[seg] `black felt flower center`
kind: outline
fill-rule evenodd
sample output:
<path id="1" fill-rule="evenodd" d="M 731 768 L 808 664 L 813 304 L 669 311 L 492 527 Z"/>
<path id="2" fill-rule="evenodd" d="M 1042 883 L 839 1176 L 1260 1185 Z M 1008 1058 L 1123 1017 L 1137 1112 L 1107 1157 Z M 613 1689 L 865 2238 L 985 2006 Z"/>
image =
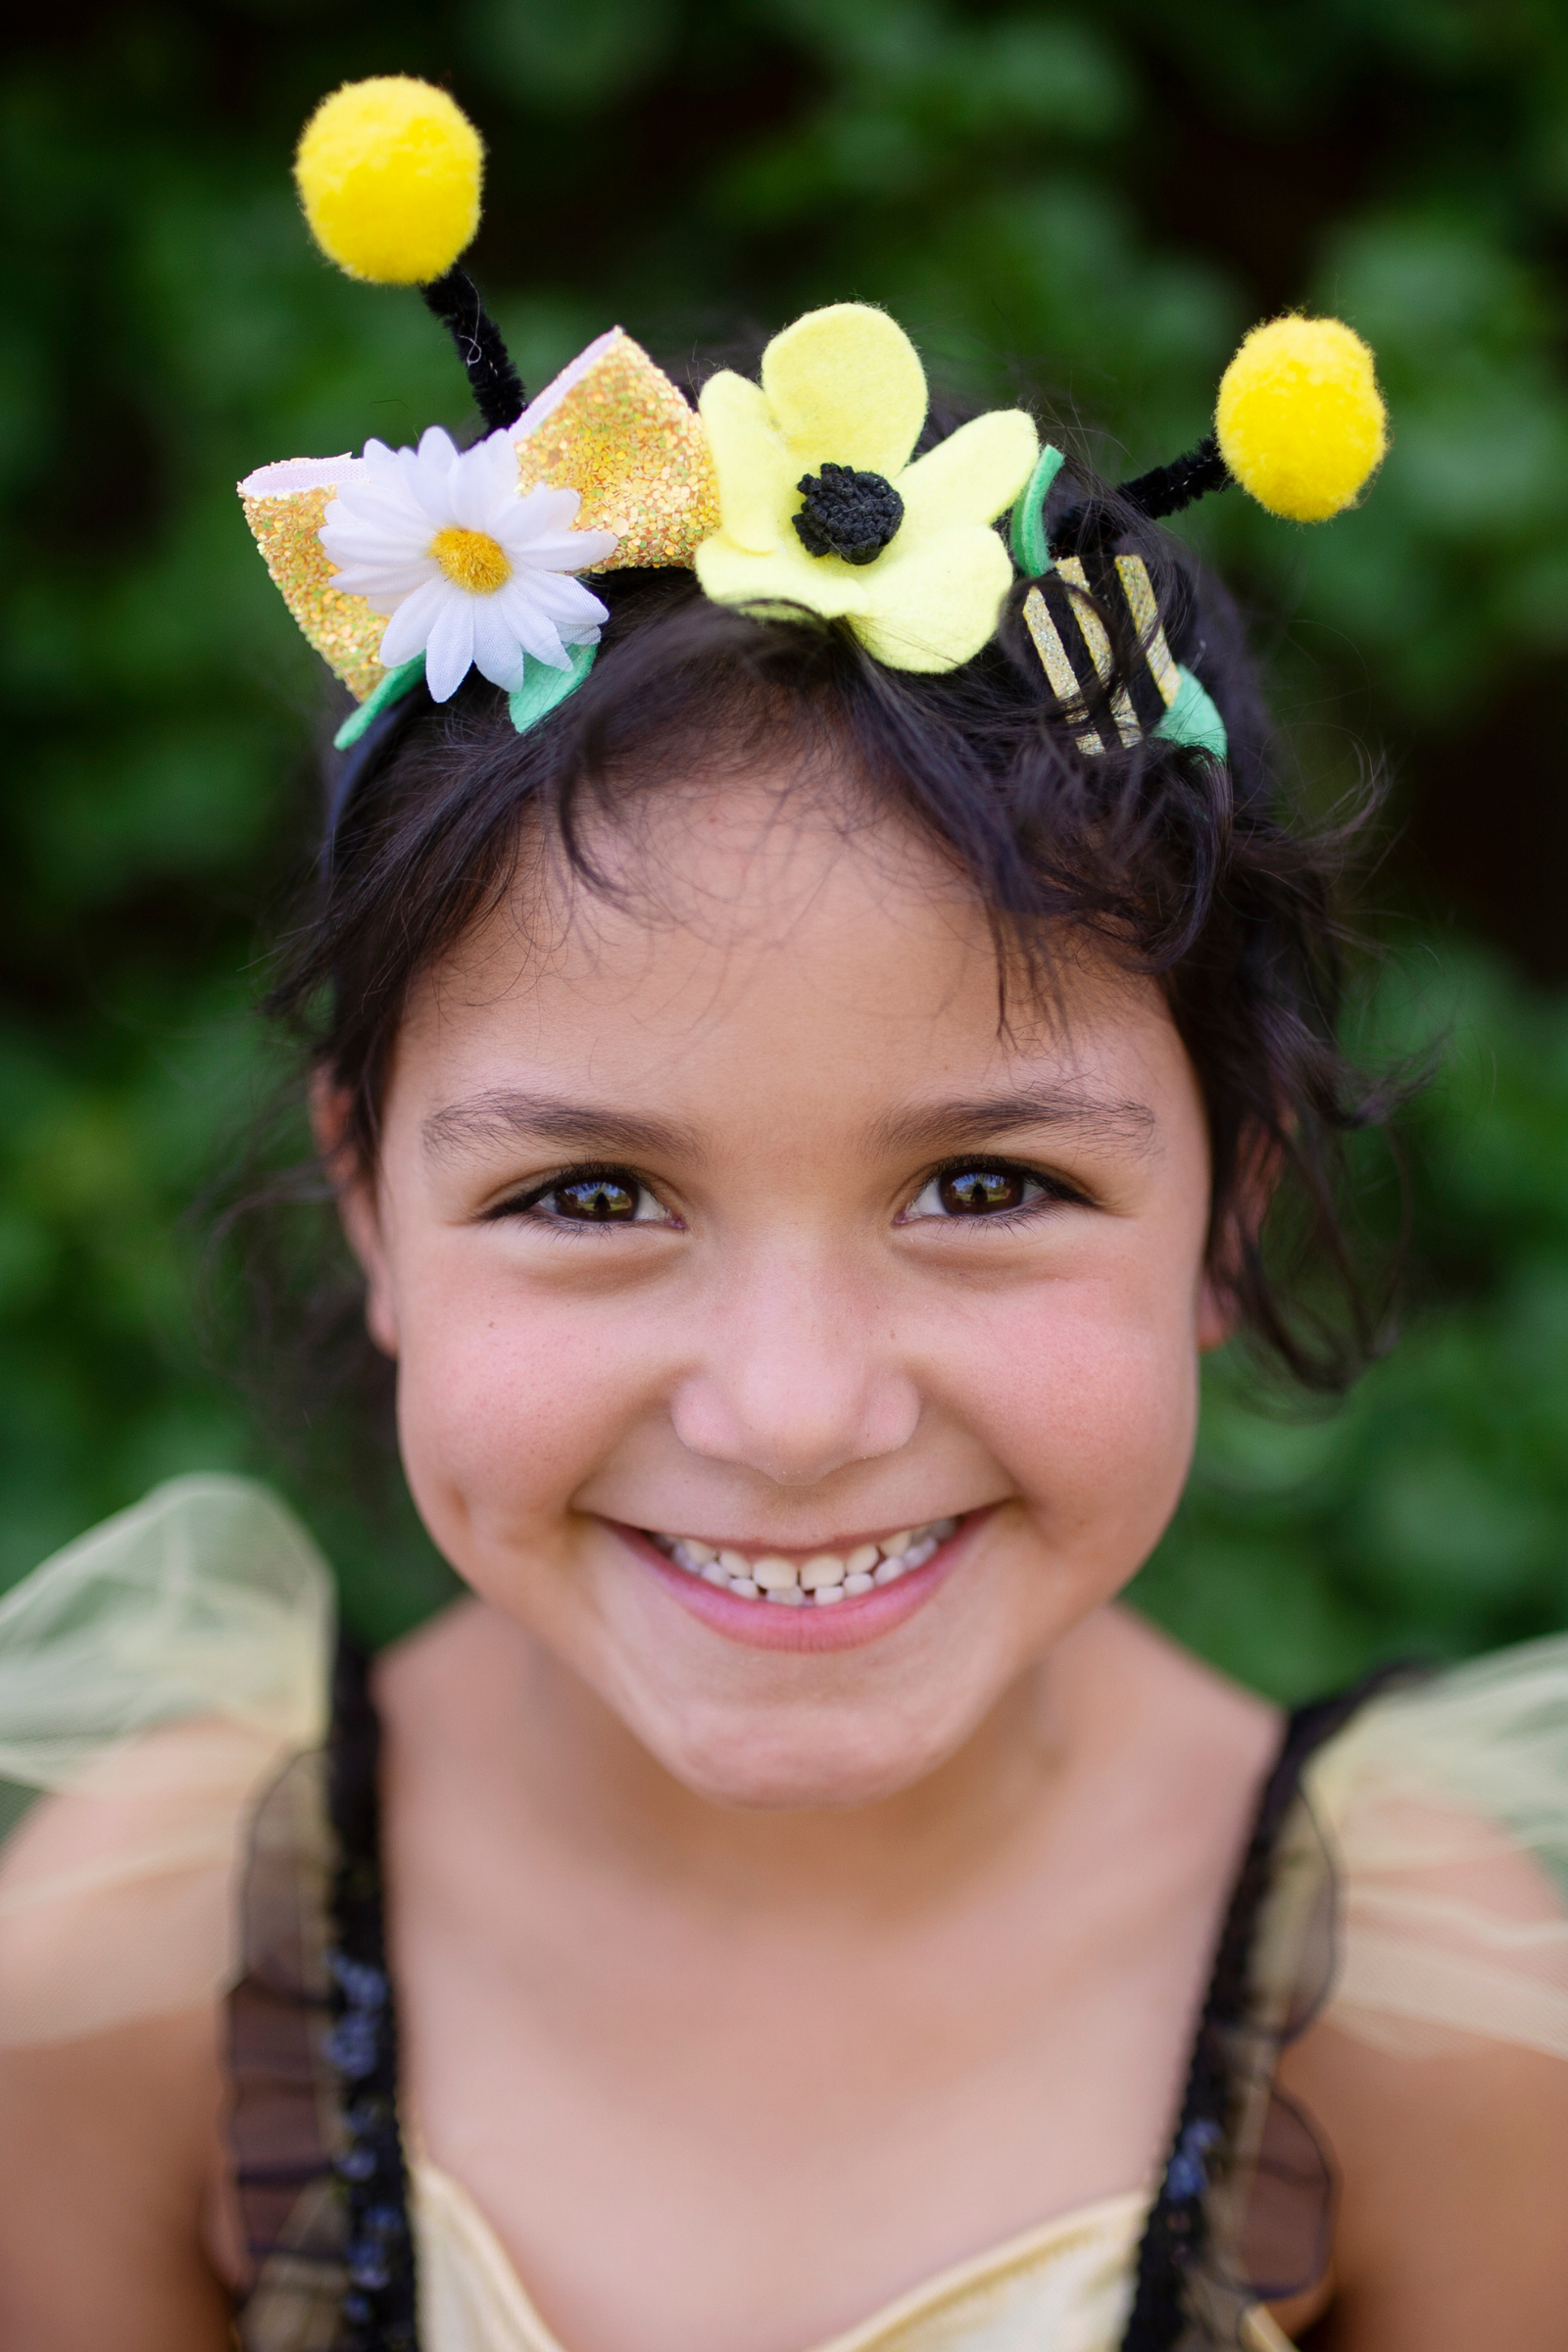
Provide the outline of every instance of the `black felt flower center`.
<path id="1" fill-rule="evenodd" d="M 794 525 L 807 552 L 813 557 L 837 556 L 850 564 L 860 565 L 872 563 L 893 539 L 904 520 L 904 502 L 890 481 L 879 474 L 826 462 L 817 475 L 806 474 L 797 485 L 806 502 L 793 517 Z"/>

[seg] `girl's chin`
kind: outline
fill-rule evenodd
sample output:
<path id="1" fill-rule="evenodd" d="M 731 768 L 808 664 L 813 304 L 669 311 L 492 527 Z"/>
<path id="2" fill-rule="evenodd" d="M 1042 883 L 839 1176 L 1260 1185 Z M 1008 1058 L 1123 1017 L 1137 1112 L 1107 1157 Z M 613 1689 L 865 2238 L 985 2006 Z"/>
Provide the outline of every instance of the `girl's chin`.
<path id="1" fill-rule="evenodd" d="M 867 1757 L 863 1731 L 853 1756 L 824 1755 L 816 1739 L 798 1758 L 783 1752 L 739 1776 L 733 1768 L 733 1757 L 663 1753 L 660 1761 L 692 1795 L 708 1803 L 749 1813 L 841 1812 L 887 1802 L 922 1781 L 945 1760 L 946 1749 L 906 1753 L 892 1734 L 892 1750 Z"/>
<path id="2" fill-rule="evenodd" d="M 898 1573 L 896 1579 L 824 1604 L 819 1597 L 798 1596 L 796 1600 L 737 1596 L 723 1586 L 675 1563 L 645 1532 L 624 1523 L 605 1522 L 642 1570 L 648 1571 L 681 1608 L 725 1640 L 752 1647 L 800 1653 L 832 1652 L 864 1646 L 885 1637 L 927 1606 L 964 1560 L 983 1522 L 990 1516 L 990 1508 L 967 1513 L 920 1565 Z"/>

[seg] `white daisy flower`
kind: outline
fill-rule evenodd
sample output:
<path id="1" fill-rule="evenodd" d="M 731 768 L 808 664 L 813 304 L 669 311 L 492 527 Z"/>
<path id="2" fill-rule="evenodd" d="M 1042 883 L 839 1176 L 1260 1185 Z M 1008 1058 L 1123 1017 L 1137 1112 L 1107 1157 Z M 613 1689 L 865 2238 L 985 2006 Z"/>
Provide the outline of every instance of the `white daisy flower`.
<path id="1" fill-rule="evenodd" d="M 508 692 L 523 684 L 526 656 L 559 670 L 571 666 L 566 647 L 596 643 L 609 609 L 570 573 L 601 561 L 619 543 L 613 533 L 571 529 L 580 502 L 578 491 L 541 486 L 519 497 L 515 447 L 505 429 L 462 453 L 441 427 L 423 433 L 417 448 L 393 450 L 373 439 L 326 508 L 319 541 L 337 571 L 333 585 L 391 616 L 378 655 L 389 671 L 424 652 L 429 692 L 437 703 L 451 698 L 471 666 Z"/>

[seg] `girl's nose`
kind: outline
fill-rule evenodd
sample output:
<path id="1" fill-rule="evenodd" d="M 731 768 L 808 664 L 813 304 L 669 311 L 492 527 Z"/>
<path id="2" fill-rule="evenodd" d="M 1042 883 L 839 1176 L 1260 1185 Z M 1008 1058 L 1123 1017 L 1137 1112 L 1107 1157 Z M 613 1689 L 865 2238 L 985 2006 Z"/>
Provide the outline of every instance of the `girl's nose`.
<path id="1" fill-rule="evenodd" d="M 754 1470 L 780 1487 L 811 1486 L 853 1463 L 896 1452 L 912 1439 L 921 1409 L 918 1391 L 875 1328 L 876 1317 L 863 1299 L 852 1298 L 848 1286 L 799 1268 L 782 1269 L 714 1304 L 706 1348 L 678 1383 L 670 1405 L 676 1433 L 692 1452 Z"/>

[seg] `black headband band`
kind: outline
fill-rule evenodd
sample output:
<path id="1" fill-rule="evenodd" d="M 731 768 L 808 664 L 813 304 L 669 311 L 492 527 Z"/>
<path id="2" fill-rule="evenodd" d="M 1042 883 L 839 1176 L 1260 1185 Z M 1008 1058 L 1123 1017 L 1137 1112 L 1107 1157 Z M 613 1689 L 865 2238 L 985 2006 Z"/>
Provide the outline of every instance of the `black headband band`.
<path id="1" fill-rule="evenodd" d="M 377 714 L 339 760 L 329 782 L 318 871 L 323 889 L 331 881 L 335 845 L 348 810 L 360 789 L 413 718 L 436 708 L 422 679 Z"/>

